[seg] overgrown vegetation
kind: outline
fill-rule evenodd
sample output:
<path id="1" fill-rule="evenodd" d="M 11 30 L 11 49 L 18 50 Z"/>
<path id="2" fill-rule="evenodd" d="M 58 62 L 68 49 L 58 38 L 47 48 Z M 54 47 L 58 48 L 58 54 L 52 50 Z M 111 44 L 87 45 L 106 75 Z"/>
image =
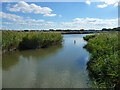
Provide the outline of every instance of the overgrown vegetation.
<path id="1" fill-rule="evenodd" d="M 88 40 L 88 44 L 84 47 L 91 53 L 91 57 L 89 62 L 88 63 L 88 68 L 90 72 L 90 76 L 91 74 L 92 76 L 96 81 L 98 85 L 98 87 L 115 88 L 116 88 L 120 86 L 120 67 L 119 69 L 120 63 L 120 59 L 118 55 L 120 54 L 120 51 L 118 47 L 118 42 L 119 44 L 118 37 L 118 32 L 111 32 L 113 33 L 107 32 L 109 33 L 104 33 L 96 35 L 93 39 L 93 36 L 94 35 L 84 37 L 84 39 Z M 92 39 L 90 39 L 91 37 Z"/>
<path id="2" fill-rule="evenodd" d="M 86 34 L 95 33 L 92 31 L 62 31 L 59 33 L 64 34 Z M 96 33 L 99 33 L 97 30 Z"/>
<path id="3" fill-rule="evenodd" d="M 56 44 L 61 42 L 63 37 L 62 38 L 61 34 L 57 33 L 48 32 L 50 33 L 44 32 L 25 32 L 9 31 L 2 31 L 2 50 L 6 50 L 9 51 L 17 48 L 22 49 L 30 49 L 41 48 L 49 46 L 53 44 Z"/>
<path id="4" fill-rule="evenodd" d="M 88 36 L 84 37 L 83 36 L 84 40 L 88 41 L 88 40 L 93 38 L 97 35 L 86 35 Z"/>

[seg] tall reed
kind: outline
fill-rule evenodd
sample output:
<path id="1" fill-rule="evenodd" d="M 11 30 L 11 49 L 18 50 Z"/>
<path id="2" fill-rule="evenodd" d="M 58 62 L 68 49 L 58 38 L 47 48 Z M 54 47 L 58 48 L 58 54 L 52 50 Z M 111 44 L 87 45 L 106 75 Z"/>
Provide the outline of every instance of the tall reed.
<path id="1" fill-rule="evenodd" d="M 10 31 L 2 31 L 2 50 L 6 50 L 9 51 L 9 50 L 18 48 L 21 49 L 30 49 L 41 48 L 49 46 L 53 44 L 56 44 L 61 42 L 63 38 L 61 34 L 57 33 L 47 32 L 26 32 Z"/>
<path id="2" fill-rule="evenodd" d="M 119 67 L 120 63 L 120 58 L 118 57 L 120 53 L 120 51 L 118 46 L 119 41 L 118 36 L 118 32 L 111 32 L 113 33 L 107 32 L 109 33 L 104 33 L 97 35 L 93 38 L 92 35 L 90 38 L 90 36 L 83 37 L 88 39 L 88 44 L 84 47 L 91 53 L 91 57 L 89 62 L 88 63 L 88 68 L 91 74 L 96 81 L 97 83 L 98 81 L 98 87 L 107 87 L 105 88 L 118 87 L 120 84 L 120 78 L 119 80 L 120 75 L 120 71 Z M 89 37 L 89 40 L 88 38 Z"/>

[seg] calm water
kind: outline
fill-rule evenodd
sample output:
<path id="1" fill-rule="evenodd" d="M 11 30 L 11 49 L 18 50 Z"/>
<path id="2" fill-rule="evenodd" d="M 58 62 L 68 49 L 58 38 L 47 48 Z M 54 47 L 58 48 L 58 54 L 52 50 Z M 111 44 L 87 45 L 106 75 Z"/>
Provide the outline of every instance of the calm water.
<path id="1" fill-rule="evenodd" d="M 3 73 L 2 71 L 3 77 L 3 88 L 87 88 L 92 86 L 92 82 L 89 79 L 88 73 L 86 69 L 86 62 L 87 64 L 89 57 L 89 53 L 82 47 L 87 44 L 86 43 L 83 39 L 83 36 L 89 35 L 87 34 L 71 34 L 69 35 L 63 35 L 64 37 L 64 42 L 60 45 L 52 46 L 48 48 L 36 50 L 16 51 L 11 53 L 7 53 L 3 55 Z"/>

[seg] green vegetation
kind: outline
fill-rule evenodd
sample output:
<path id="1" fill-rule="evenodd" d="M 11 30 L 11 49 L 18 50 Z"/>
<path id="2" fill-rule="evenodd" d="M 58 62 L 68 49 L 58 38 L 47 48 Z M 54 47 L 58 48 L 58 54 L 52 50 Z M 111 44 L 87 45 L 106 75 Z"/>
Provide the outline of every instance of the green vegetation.
<path id="1" fill-rule="evenodd" d="M 93 38 L 97 35 L 86 35 L 88 36 L 84 37 L 83 36 L 84 40 L 88 41 L 88 40 Z"/>
<path id="2" fill-rule="evenodd" d="M 23 33 L 12 31 L 2 31 L 2 50 L 8 50 L 18 47 L 19 43 L 23 40 L 22 39 L 25 35 Z"/>
<path id="3" fill-rule="evenodd" d="M 88 68 L 90 72 L 90 75 L 92 75 L 92 77 L 96 80 L 98 87 L 113 88 L 117 88 L 120 84 L 120 78 L 119 80 L 120 75 L 120 71 L 119 67 L 120 63 L 120 57 L 119 59 L 118 54 L 120 54 L 120 52 L 118 46 L 119 41 L 118 40 L 118 32 L 106 32 L 108 33 L 103 33 L 96 35 L 93 39 L 93 35 L 84 37 L 85 40 L 88 40 L 88 44 L 84 47 L 91 53 L 91 57 L 89 63 L 88 61 L 88 65 L 87 69 Z"/>
<path id="4" fill-rule="evenodd" d="M 53 44 L 56 44 L 61 42 L 63 38 L 61 35 L 62 34 L 49 32 L 25 32 L 9 31 L 2 31 L 2 50 L 9 51 L 17 48 L 22 49 L 30 49 L 41 48 L 49 46 Z"/>
<path id="5" fill-rule="evenodd" d="M 93 31 L 62 31 L 59 33 L 64 34 L 86 34 L 95 33 Z M 96 33 L 100 33 L 98 31 Z"/>

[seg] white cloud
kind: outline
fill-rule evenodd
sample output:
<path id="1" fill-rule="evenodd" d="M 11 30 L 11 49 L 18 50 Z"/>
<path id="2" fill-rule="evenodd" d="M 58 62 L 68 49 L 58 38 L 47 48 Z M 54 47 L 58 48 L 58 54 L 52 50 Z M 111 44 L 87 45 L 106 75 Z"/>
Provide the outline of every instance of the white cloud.
<path id="1" fill-rule="evenodd" d="M 112 6 L 116 7 L 117 5 L 118 7 L 118 3 L 120 0 L 86 0 L 85 3 L 89 5 L 93 2 L 95 2 L 104 3 L 102 4 L 97 5 L 98 8 L 104 8 L 111 5 Z"/>
<path id="2" fill-rule="evenodd" d="M 108 6 L 107 4 L 103 4 L 101 5 L 97 5 L 98 8 L 104 8 Z"/>
<path id="3" fill-rule="evenodd" d="M 109 28 L 113 28 L 118 26 L 118 19 L 106 19 L 92 18 L 76 18 L 72 20 L 74 21 L 72 22 L 62 22 L 61 24 L 65 27 L 67 27 L 75 29 L 96 29 Z"/>
<path id="4" fill-rule="evenodd" d="M 48 17 L 52 17 L 57 15 L 55 14 L 44 14 L 43 16 Z"/>
<path id="5" fill-rule="evenodd" d="M 105 3 L 109 5 L 112 4 L 118 3 L 120 1 L 118 0 L 100 0 L 100 1 Z"/>
<path id="6" fill-rule="evenodd" d="M 49 22 L 51 21 L 47 22 L 47 24 L 53 24 L 55 22 Z"/>
<path id="7" fill-rule="evenodd" d="M 51 29 L 49 28 L 58 29 L 98 29 L 107 28 L 111 28 L 118 27 L 118 21 L 117 17 L 116 19 L 107 19 L 91 18 L 76 18 L 74 19 L 70 22 L 55 22 L 45 21 L 41 19 L 35 20 L 37 19 L 26 18 L 13 14 L 3 13 L 5 12 L 0 12 L 0 17 L 7 19 L 13 22 L 3 22 L 3 26 L 4 28 L 6 24 L 7 25 L 10 25 L 5 27 L 7 28 L 8 28 L 8 29 L 12 27 L 14 29 L 18 29 L 20 26 L 20 29 L 28 29 L 26 28 L 33 29 Z"/>
<path id="8" fill-rule="evenodd" d="M 85 2 L 85 3 L 89 5 L 92 3 L 88 0 Z"/>
<path id="9" fill-rule="evenodd" d="M 25 21 L 32 22 L 43 22 L 45 21 L 41 19 L 41 20 L 30 19 L 26 19 Z"/>
<path id="10" fill-rule="evenodd" d="M 13 21 L 19 23 L 24 22 L 28 22 L 26 23 L 31 22 L 44 22 L 44 20 L 42 19 L 35 20 L 37 19 L 24 18 L 24 17 L 13 14 L 6 13 L 2 12 L 0 12 L 0 18 L 9 19 L 7 20 Z"/>
<path id="11" fill-rule="evenodd" d="M 72 20 L 76 21 L 80 21 L 82 19 L 78 18 L 76 18 Z"/>
<path id="12" fill-rule="evenodd" d="M 115 7 L 119 6 L 118 2 L 119 4 L 119 1 L 114 4 Z"/>
<path id="13" fill-rule="evenodd" d="M 28 25 L 26 26 L 30 25 L 29 26 L 31 25 L 37 26 L 41 26 L 45 25 L 43 26 L 49 25 L 49 26 L 54 24 L 54 22 L 47 22 L 43 23 L 18 23 L 22 25 Z"/>
<path id="14" fill-rule="evenodd" d="M 26 18 L 24 17 L 13 14 L 6 13 L 4 12 L 0 12 L 0 18 L 3 18 L 11 21 L 6 22 L 2 21 L 2 29 L 14 29 L 14 30 L 18 29 L 22 30 L 20 29 L 29 29 L 27 28 L 31 29 L 35 29 L 33 30 L 40 28 L 38 29 L 43 29 L 47 27 L 52 27 L 53 24 L 54 26 L 54 22 L 46 21 L 42 19 L 39 19 L 35 20 L 37 19 L 32 19 L 29 17 Z"/>
<path id="15" fill-rule="evenodd" d="M 8 5 L 7 10 L 14 12 L 18 12 L 29 13 L 41 14 L 51 16 L 56 16 L 56 14 L 51 14 L 51 13 L 53 10 L 51 8 L 47 7 L 42 7 L 35 4 L 29 4 L 23 1 L 21 1 L 16 4 L 12 6 L 10 5 Z"/>
<path id="16" fill-rule="evenodd" d="M 2 24 L 12 24 L 14 23 L 6 22 L 2 22 Z"/>
<path id="17" fill-rule="evenodd" d="M 104 2 L 104 4 L 98 5 L 96 6 L 99 8 L 103 8 L 109 6 L 109 5 L 118 6 L 118 4 L 119 0 L 100 0 L 100 2 Z"/>
<path id="18" fill-rule="evenodd" d="M 24 18 L 23 17 L 13 14 L 3 13 L 5 12 L 0 12 L 0 17 L 3 18 L 13 21 L 20 21 Z"/>

